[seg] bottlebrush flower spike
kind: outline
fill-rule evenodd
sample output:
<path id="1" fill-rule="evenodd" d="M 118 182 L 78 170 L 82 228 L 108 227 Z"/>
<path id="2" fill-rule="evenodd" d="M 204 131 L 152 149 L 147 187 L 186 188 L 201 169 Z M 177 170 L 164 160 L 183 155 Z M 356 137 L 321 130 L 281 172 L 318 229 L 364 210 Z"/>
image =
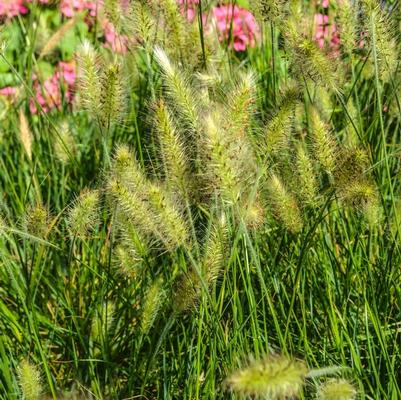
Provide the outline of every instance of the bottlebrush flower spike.
<path id="1" fill-rule="evenodd" d="M 31 363 L 27 360 L 22 360 L 19 365 L 17 369 L 18 376 L 18 380 L 19 384 L 24 400 L 40 400 L 42 393 L 42 385 L 40 372 L 36 366 Z"/>
<path id="2" fill-rule="evenodd" d="M 72 234 L 82 237 L 88 234 L 89 231 L 95 226 L 98 221 L 99 191 L 95 190 L 84 190 L 76 200 L 73 205 L 69 211 L 68 220 L 68 225 L 70 230 Z"/>
<path id="3" fill-rule="evenodd" d="M 233 392 L 254 398 L 281 399 L 295 397 L 300 394 L 304 383 L 304 378 L 309 370 L 303 362 L 291 359 L 285 356 L 275 355 L 269 355 L 260 360 L 252 360 L 249 365 L 233 373 L 227 378 L 226 383 L 231 390 Z"/>
<path id="4" fill-rule="evenodd" d="M 356 398 L 357 392 L 353 385 L 346 380 L 342 379 L 333 379 L 328 381 L 321 386 L 318 391 L 318 400 L 353 400 Z"/>

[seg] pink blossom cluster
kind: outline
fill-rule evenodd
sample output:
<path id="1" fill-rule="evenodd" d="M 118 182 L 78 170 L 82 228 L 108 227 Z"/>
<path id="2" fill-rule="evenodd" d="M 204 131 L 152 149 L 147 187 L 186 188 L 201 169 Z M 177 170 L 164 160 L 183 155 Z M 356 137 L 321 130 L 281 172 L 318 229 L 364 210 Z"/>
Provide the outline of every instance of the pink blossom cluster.
<path id="1" fill-rule="evenodd" d="M 98 18 L 103 29 L 105 43 L 105 47 L 110 49 L 116 53 L 126 53 L 128 48 L 129 38 L 125 35 L 120 35 L 113 24 L 104 17 L 100 11 L 101 11 L 103 4 L 102 0 L 62 0 L 60 5 L 62 14 L 71 19 L 77 12 L 88 11 L 90 17 Z M 125 0 L 121 0 L 120 4 L 123 9 L 128 7 L 129 3 Z M 87 22 L 91 24 L 92 20 Z"/>
<path id="2" fill-rule="evenodd" d="M 37 77 L 34 77 L 33 90 L 35 97 L 29 99 L 29 106 L 31 113 L 36 114 L 38 113 L 39 109 L 48 112 L 55 108 L 60 109 L 63 98 L 62 94 L 64 90 L 64 98 L 68 103 L 72 102 L 76 78 L 76 67 L 74 61 L 64 62 L 60 61 L 57 66 L 55 73 L 50 77 L 46 79 L 42 84 Z M 1 97 L 13 102 L 17 93 L 18 89 L 12 86 L 8 86 L 0 89 L 0 97 Z"/>
<path id="3" fill-rule="evenodd" d="M 25 1 L 23 0 L 1 0 L 0 3 L 0 17 L 5 18 L 11 18 L 21 14 L 25 14 L 28 13 L 28 9 L 25 5 Z"/>
<path id="4" fill-rule="evenodd" d="M 74 16 L 77 12 L 81 12 L 87 10 L 89 11 L 89 16 L 95 17 L 97 10 L 97 4 L 96 0 L 95 1 L 83 0 L 61 0 L 60 7 L 61 13 L 65 16 L 70 18 Z"/>
<path id="5" fill-rule="evenodd" d="M 333 55 L 338 55 L 340 47 L 340 38 L 337 27 L 335 23 L 330 24 L 328 15 L 317 13 L 314 17 L 314 27 L 315 31 L 314 35 L 314 39 L 318 46 L 323 49 L 328 45 Z"/>
<path id="6" fill-rule="evenodd" d="M 212 13 L 215 24 L 219 34 L 219 41 L 230 40 L 232 41 L 232 46 L 235 51 L 245 51 L 247 47 L 254 47 L 257 39 L 259 38 L 260 33 L 259 28 L 252 13 L 247 10 L 236 5 L 226 4 L 228 5 L 217 6 L 212 9 Z"/>
<path id="7" fill-rule="evenodd" d="M 203 19 L 206 30 L 211 31 L 214 24 L 219 35 L 219 40 L 223 41 L 231 39 L 233 48 L 237 51 L 245 51 L 247 47 L 254 47 L 257 40 L 260 34 L 259 28 L 252 13 L 247 10 L 236 5 L 228 4 L 214 7 L 211 11 L 211 20 L 208 22 L 208 15 L 203 15 Z M 182 15 L 186 17 L 190 23 L 195 19 L 196 11 L 196 7 L 199 3 L 199 0 L 176 0 Z"/>
<path id="8" fill-rule="evenodd" d="M 11 98 L 16 95 L 17 91 L 17 89 L 16 87 L 8 86 L 0 89 L 0 96 L 2 97 Z"/>
<path id="9" fill-rule="evenodd" d="M 179 7 L 181 14 L 186 17 L 188 21 L 192 22 L 195 18 L 196 14 L 196 7 L 199 3 L 199 0 L 177 0 L 177 3 Z"/>
<path id="10" fill-rule="evenodd" d="M 316 13 L 314 16 L 314 39 L 318 46 L 322 49 L 326 48 L 328 46 L 331 54 L 338 57 L 340 50 L 340 38 L 337 26 L 334 22 L 330 22 L 329 15 L 320 13 Z M 330 0 L 318 0 L 317 5 L 327 10 L 330 6 Z"/>
<path id="11" fill-rule="evenodd" d="M 38 78 L 34 78 L 33 89 L 36 98 L 31 98 L 29 102 L 30 111 L 34 114 L 38 114 L 38 104 L 45 113 L 55 108 L 60 109 L 62 102 L 62 89 L 65 89 L 64 97 L 67 102 L 71 102 L 73 98 L 73 92 L 76 79 L 76 74 L 75 61 L 58 63 L 55 73 L 41 84 Z"/>
<path id="12" fill-rule="evenodd" d="M 126 53 L 129 40 L 127 36 L 118 34 L 118 33 L 112 23 L 103 17 L 101 19 L 99 11 L 103 5 L 103 0 L 60 0 L 60 10 L 63 15 L 68 18 L 74 17 L 77 13 L 87 11 L 90 18 L 86 22 L 91 25 L 93 22 L 93 18 L 97 18 L 99 16 L 103 29 L 106 47 L 117 53 Z M 34 0 L 0 0 L 0 18 L 11 18 L 21 14 L 29 13 L 26 4 Z M 123 8 L 128 6 L 127 0 L 121 0 L 121 5 Z M 38 0 L 40 4 L 45 4 L 49 3 L 49 0 Z M 196 1 L 200 0 L 191 0 Z"/>
<path id="13" fill-rule="evenodd" d="M 104 34 L 105 42 L 104 46 L 109 49 L 116 53 L 124 54 L 128 51 L 129 40 L 128 36 L 119 34 L 116 29 L 114 25 L 110 22 L 106 20 L 102 22 Z"/>

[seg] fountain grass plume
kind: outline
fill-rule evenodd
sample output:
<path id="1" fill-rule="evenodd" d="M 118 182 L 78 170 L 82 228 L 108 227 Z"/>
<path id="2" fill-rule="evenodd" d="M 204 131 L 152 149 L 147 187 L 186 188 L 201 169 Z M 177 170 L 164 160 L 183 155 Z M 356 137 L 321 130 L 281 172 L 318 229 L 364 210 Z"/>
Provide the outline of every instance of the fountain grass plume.
<path id="1" fill-rule="evenodd" d="M 318 400 L 356 400 L 357 392 L 355 388 L 351 383 L 344 379 L 331 379 L 321 385 L 318 389 L 317 396 Z"/>
<path id="2" fill-rule="evenodd" d="M 336 166 L 336 143 L 326 123 L 322 119 L 317 109 L 313 107 L 310 110 L 310 121 L 311 141 L 314 149 L 314 153 L 317 160 L 322 168 L 328 175 L 332 175 Z"/>
<path id="3" fill-rule="evenodd" d="M 256 98 L 256 82 L 254 73 L 250 72 L 246 74 L 242 74 L 227 97 L 227 110 L 226 108 L 227 117 L 226 117 L 228 128 L 233 131 L 234 136 L 244 136 L 247 134 L 252 122 L 253 117 L 255 116 Z"/>
<path id="4" fill-rule="evenodd" d="M 365 13 L 365 25 L 368 30 L 368 41 L 372 49 L 370 54 L 374 62 L 377 62 L 379 77 L 383 82 L 389 82 L 392 78 L 397 67 L 399 56 L 398 38 L 396 35 L 396 31 L 390 18 L 386 11 L 382 10 L 380 3 L 375 0 L 366 0 L 361 3 L 363 4 Z"/>
<path id="5" fill-rule="evenodd" d="M 51 228 L 51 219 L 50 212 L 47 207 L 40 202 L 38 202 L 34 205 L 28 206 L 25 212 L 23 220 L 24 228 L 28 233 L 40 238 L 46 238 L 50 232 Z"/>
<path id="6" fill-rule="evenodd" d="M 271 22 L 280 25 L 285 18 L 289 10 L 289 0 L 251 0 L 250 2 L 251 8 L 259 18 L 263 19 L 266 22 Z"/>
<path id="7" fill-rule="evenodd" d="M 66 165 L 70 162 L 71 158 L 77 157 L 78 148 L 77 150 L 77 142 L 66 121 L 62 121 L 58 127 L 59 136 L 55 139 L 54 146 L 54 154 L 61 164 Z"/>
<path id="8" fill-rule="evenodd" d="M 95 227 L 99 220 L 99 207 L 100 195 L 98 190 L 84 190 L 75 201 L 68 212 L 67 224 L 73 236 L 86 237 L 91 230 Z"/>
<path id="9" fill-rule="evenodd" d="M 234 372 L 226 379 L 225 383 L 232 392 L 237 394 L 254 398 L 277 400 L 288 398 L 296 398 L 301 394 L 304 383 L 304 379 L 308 371 L 307 367 L 303 362 L 280 355 L 268 355 L 259 360 L 251 359 L 248 365 Z"/>
<path id="10" fill-rule="evenodd" d="M 294 233 L 299 232 L 302 228 L 303 223 L 299 207 L 295 198 L 292 193 L 290 193 L 276 174 L 272 173 L 267 183 L 268 194 L 274 212 L 276 216 L 288 230 Z"/>
<path id="11" fill-rule="evenodd" d="M 116 270 L 121 275 L 132 279 L 136 279 L 142 263 L 143 259 L 131 246 L 128 247 L 125 243 L 121 243 L 116 246 L 113 251 L 113 263 Z"/>
<path id="12" fill-rule="evenodd" d="M 80 103 L 90 114 L 96 118 L 100 116 L 102 90 L 100 70 L 100 57 L 89 42 L 85 40 L 78 50 L 78 87 L 80 95 Z"/>
<path id="13" fill-rule="evenodd" d="M 335 93 L 341 96 L 341 76 L 340 71 L 341 65 L 340 60 L 332 61 L 317 45 L 313 40 L 303 36 L 302 31 L 302 27 L 296 18 L 290 18 L 285 25 L 286 48 L 291 57 L 291 68 L 293 75 L 306 85 L 310 79 L 315 84 L 327 87 Z"/>
<path id="14" fill-rule="evenodd" d="M 133 35 L 143 47 L 147 49 L 148 52 L 151 52 L 151 41 L 155 39 L 157 34 L 156 27 L 156 23 L 152 14 L 145 1 L 134 1 L 131 2 L 129 11 L 127 16 L 129 21 L 128 27 L 132 30 Z"/>
<path id="15" fill-rule="evenodd" d="M 211 187 L 218 192 L 222 199 L 228 203 L 233 204 L 240 198 L 242 186 L 240 166 L 237 159 L 230 155 L 229 150 L 232 143 L 230 138 L 222 128 L 222 122 L 219 115 L 215 113 L 207 116 L 205 123 L 205 131 L 203 139 L 204 143 L 204 157 L 207 161 L 205 162 L 206 168 L 206 172 Z"/>
<path id="16" fill-rule="evenodd" d="M 179 116 L 182 121 L 188 129 L 195 132 L 199 130 L 199 112 L 195 94 L 186 77 L 168 57 L 165 51 L 158 47 L 156 47 L 154 51 L 155 58 L 161 70 L 163 79 L 164 86 L 169 104 Z"/>
<path id="17" fill-rule="evenodd" d="M 178 205 L 168 193 L 159 185 L 155 184 L 151 184 L 148 189 L 147 196 L 147 201 L 154 212 L 155 220 L 159 233 L 159 235 L 166 248 L 171 251 L 180 246 L 189 245 L 189 231 L 183 213 Z"/>
<path id="18" fill-rule="evenodd" d="M 296 161 L 296 166 L 299 186 L 299 197 L 305 205 L 313 207 L 317 203 L 318 185 L 317 178 L 315 170 L 314 165 L 304 145 L 300 144 L 297 146 Z"/>
<path id="19" fill-rule="evenodd" d="M 22 145 L 29 160 L 32 161 L 32 146 L 33 138 L 29 125 L 28 121 L 24 112 L 21 108 L 19 111 L 19 137 Z"/>
<path id="20" fill-rule="evenodd" d="M 134 156 L 126 146 L 119 146 L 116 151 L 113 159 L 111 177 L 109 180 L 109 190 L 121 208 L 142 234 L 146 236 L 152 235 L 164 244 L 168 250 L 173 250 L 177 247 L 186 243 L 188 239 L 188 231 L 185 220 L 179 206 L 173 200 L 168 191 L 159 184 L 151 181 L 147 179 Z"/>
<path id="21" fill-rule="evenodd" d="M 102 87 L 100 101 L 100 121 L 103 127 L 104 128 L 109 129 L 112 124 L 118 123 L 122 120 L 126 106 L 124 83 L 121 65 L 117 62 L 113 62 L 105 67 L 101 80 Z"/>
<path id="22" fill-rule="evenodd" d="M 296 87 L 290 87 L 284 94 L 276 111 L 268 122 L 265 129 L 265 142 L 261 147 L 260 152 L 265 152 L 272 157 L 279 153 L 288 146 L 292 131 L 295 111 L 297 105 L 299 100 L 299 89 Z"/>
<path id="23" fill-rule="evenodd" d="M 154 108 L 154 125 L 160 145 L 160 154 L 163 162 L 165 179 L 169 190 L 178 191 L 183 198 L 187 198 L 191 186 L 191 182 L 189 178 L 189 163 L 184 143 L 178 130 L 174 122 L 172 114 L 164 101 L 160 101 Z"/>
<path id="24" fill-rule="evenodd" d="M 360 33 L 359 28 L 358 15 L 358 11 L 354 4 L 351 0 L 336 0 L 337 8 L 337 22 L 341 39 L 341 47 L 344 54 L 351 58 L 356 48 L 357 38 Z"/>
<path id="25" fill-rule="evenodd" d="M 19 364 L 17 368 L 18 381 L 22 396 L 22 400 L 39 400 L 43 393 L 41 374 L 37 366 L 32 363 L 26 359 L 23 359 Z"/>
<path id="26" fill-rule="evenodd" d="M 158 313 L 162 306 L 163 302 L 165 298 L 165 291 L 163 287 L 163 281 L 161 278 L 157 278 L 150 286 L 147 290 L 144 298 L 142 306 L 141 331 L 143 335 L 147 334 L 154 323 Z"/>

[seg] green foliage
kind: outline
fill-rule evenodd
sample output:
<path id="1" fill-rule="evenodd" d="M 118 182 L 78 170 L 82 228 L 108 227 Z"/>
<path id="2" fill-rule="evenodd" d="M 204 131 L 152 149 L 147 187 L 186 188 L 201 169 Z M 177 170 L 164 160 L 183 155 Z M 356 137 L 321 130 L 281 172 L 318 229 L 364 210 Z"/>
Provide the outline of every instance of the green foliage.
<path id="1" fill-rule="evenodd" d="M 313 5 L 301 2 L 251 1 L 259 16 L 260 33 L 255 47 L 236 53 L 199 14 L 197 6 L 193 23 L 184 19 L 175 0 L 119 2 L 107 0 L 102 17 L 113 21 L 117 34 L 130 36 L 127 52 L 118 54 L 105 47 L 100 24 L 86 24 L 89 12 L 70 23 L 57 14 L 55 4 L 29 3 L 29 14 L 7 20 L 2 33 L 0 87 L 16 85 L 15 97 L 0 97 L 0 399 L 113 399 L 136 398 L 161 399 L 317 398 L 327 400 L 400 398 L 400 260 L 400 111 L 396 5 L 364 1 L 362 6 L 339 0 L 325 11 L 338 24 L 341 40 L 340 52 L 318 48 L 310 24 Z M 67 104 L 67 93 L 61 93 L 57 107 L 32 113 L 32 93 L 57 71 L 56 60 L 77 53 L 78 82 L 70 94 L 75 100 Z M 216 3 L 202 2 L 202 12 L 210 11 Z"/>

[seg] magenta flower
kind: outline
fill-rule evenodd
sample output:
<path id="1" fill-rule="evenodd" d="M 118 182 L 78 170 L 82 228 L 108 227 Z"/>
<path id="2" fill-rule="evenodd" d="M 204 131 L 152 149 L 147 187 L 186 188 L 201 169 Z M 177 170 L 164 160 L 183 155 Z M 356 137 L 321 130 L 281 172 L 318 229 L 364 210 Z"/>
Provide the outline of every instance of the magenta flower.
<path id="1" fill-rule="evenodd" d="M 34 76 L 33 90 L 35 94 L 35 99 L 31 98 L 29 102 L 29 106 L 31 113 L 36 114 L 38 113 L 38 103 L 44 112 L 48 112 L 55 108 L 60 109 L 62 104 L 62 87 L 65 94 L 64 98 L 69 104 L 73 99 L 73 92 L 76 78 L 75 61 L 69 62 L 60 62 L 57 67 L 55 73 L 41 84 L 39 80 Z"/>
<path id="2" fill-rule="evenodd" d="M 181 14 L 186 17 L 186 19 L 190 22 L 192 22 L 195 18 L 196 13 L 195 8 L 199 3 L 199 0 L 177 0 Z"/>
<path id="3" fill-rule="evenodd" d="M 118 34 L 113 24 L 106 20 L 103 23 L 104 36 L 106 42 L 104 46 L 110 49 L 116 53 L 122 54 L 126 53 L 128 48 L 129 40 L 127 36 Z"/>
<path id="4" fill-rule="evenodd" d="M 61 0 L 60 4 L 60 8 L 63 15 L 70 18 L 74 16 L 77 12 L 81 12 L 87 10 L 89 11 L 89 16 L 95 17 L 98 8 L 97 1 L 81 0 Z"/>
<path id="5" fill-rule="evenodd" d="M 0 17 L 11 18 L 16 16 L 20 14 L 24 14 L 28 13 L 28 9 L 24 4 L 24 0 L 0 0 Z"/>
<path id="6" fill-rule="evenodd" d="M 237 6 L 230 5 L 216 6 L 212 10 L 214 20 L 219 36 L 220 41 L 231 39 L 233 47 L 235 51 L 245 51 L 247 47 L 254 47 L 260 31 L 253 14 L 247 10 Z"/>
<path id="7" fill-rule="evenodd" d="M 314 17 L 314 27 L 315 31 L 314 35 L 314 39 L 318 46 L 322 49 L 328 46 L 332 54 L 336 56 L 339 54 L 340 43 L 340 39 L 337 26 L 334 22 L 330 24 L 328 15 L 317 13 Z"/>
<path id="8" fill-rule="evenodd" d="M 6 97 L 10 97 L 14 96 L 17 92 L 17 88 L 15 87 L 8 86 L 0 89 L 0 96 Z"/>
<path id="9" fill-rule="evenodd" d="M 75 61 L 64 62 L 60 61 L 59 64 L 60 73 L 65 82 L 68 86 L 72 88 L 75 84 L 76 78 L 76 68 Z"/>

